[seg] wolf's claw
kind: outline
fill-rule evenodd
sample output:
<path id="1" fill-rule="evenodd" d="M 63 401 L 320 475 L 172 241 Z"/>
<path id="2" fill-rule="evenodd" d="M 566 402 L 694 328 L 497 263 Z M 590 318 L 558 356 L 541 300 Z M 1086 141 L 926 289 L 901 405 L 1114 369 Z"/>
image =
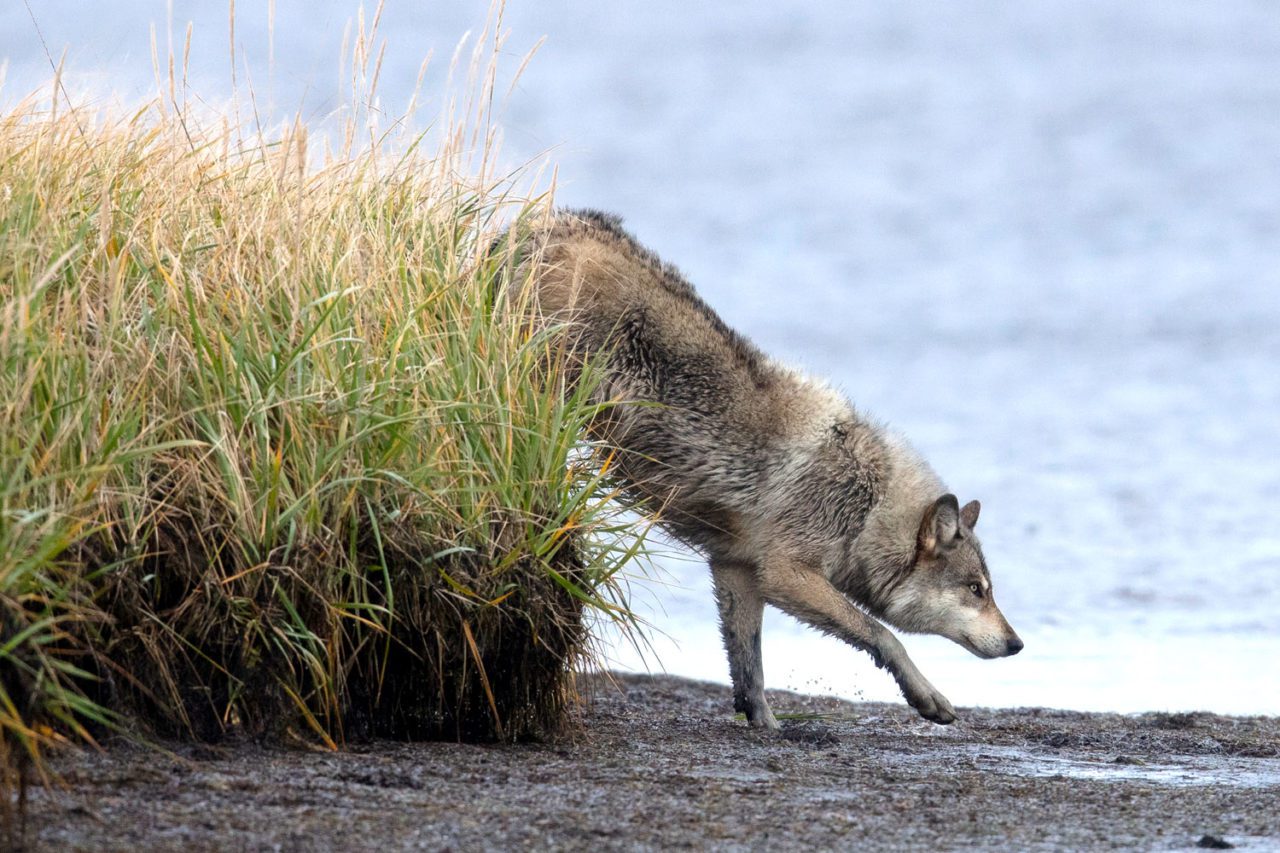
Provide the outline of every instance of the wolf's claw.
<path id="1" fill-rule="evenodd" d="M 950 724 L 956 720 L 956 713 L 948 701 L 944 698 L 939 696 L 940 702 L 935 704 L 931 711 L 919 710 L 922 716 L 936 723 L 944 725 Z"/>

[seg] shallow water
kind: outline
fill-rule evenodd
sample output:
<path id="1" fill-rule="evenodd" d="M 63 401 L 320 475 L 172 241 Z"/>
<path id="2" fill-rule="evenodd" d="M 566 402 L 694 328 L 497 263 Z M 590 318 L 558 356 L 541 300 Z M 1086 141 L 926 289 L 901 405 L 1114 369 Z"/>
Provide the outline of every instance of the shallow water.
<path id="1" fill-rule="evenodd" d="M 955 703 L 1116 710 L 1199 708 L 1231 713 L 1280 713 L 1280 464 L 1280 15 L 1264 1 L 947 3 L 593 4 L 577 1 L 555 4 L 514 3 L 507 11 L 512 65 L 544 33 L 548 41 L 506 103 L 506 153 L 513 164 L 555 145 L 560 202 L 618 210 L 641 239 L 684 268 L 712 305 L 769 351 L 834 379 L 858 405 L 910 436 L 960 496 L 984 501 L 981 531 L 1001 606 L 1028 644 L 1018 658 L 984 663 L 942 640 L 907 638 L 921 668 Z M 272 71 L 268 72 L 265 12 L 240 10 L 241 69 L 278 108 L 321 121 L 341 104 L 336 58 L 352 4 L 277 2 Z M 140 3 L 99 20 L 73 0 L 33 3 L 53 54 L 68 46 L 72 90 L 133 95 L 151 88 L 148 22 L 165 31 L 164 4 Z M 637 598 L 657 629 L 657 659 L 672 673 L 725 680 L 705 568 L 695 562 L 664 561 L 677 588 L 651 586 Z M 891 699 L 894 685 L 856 653 L 772 613 L 764 636 L 769 685 Z M 483 21 L 483 3 L 391 4 L 383 22 L 389 44 L 380 89 L 390 114 L 402 108 L 427 50 L 441 57 L 427 83 L 431 92 L 459 35 Z M 228 91 L 225 10 L 178 1 L 175 31 L 196 20 L 195 87 L 215 102 Z M 0 12 L 9 70 L 5 101 L 48 76 L 48 64 L 21 3 Z M 623 644 L 613 654 L 627 668 L 646 664 Z"/>
<path id="2" fill-rule="evenodd" d="M 1275 760 L 1239 757 L 1177 757 L 1178 763 L 1142 763 L 1129 764 L 1090 758 L 1081 759 L 1047 754 L 1018 747 L 997 747 L 981 746 L 972 748 L 973 761 L 985 771 L 1010 775 L 1045 777 L 1063 777 L 1098 782 L 1134 781 L 1178 787 L 1219 786 L 1246 788 L 1274 788 L 1277 781 Z"/>

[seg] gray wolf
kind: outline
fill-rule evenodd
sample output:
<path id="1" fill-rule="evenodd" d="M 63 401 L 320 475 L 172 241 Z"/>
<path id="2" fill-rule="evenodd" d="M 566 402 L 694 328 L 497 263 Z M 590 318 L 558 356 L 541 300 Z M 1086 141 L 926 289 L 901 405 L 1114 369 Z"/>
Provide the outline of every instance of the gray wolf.
<path id="1" fill-rule="evenodd" d="M 779 727 L 764 695 L 760 624 L 766 602 L 866 652 L 895 678 L 907 702 L 926 718 L 945 725 L 956 719 L 952 704 L 920 673 L 896 637 L 880 620 L 907 632 L 940 634 L 985 659 L 1016 654 L 1024 645 L 995 604 L 989 572 L 975 531 L 981 505 L 975 500 L 961 506 L 931 468 L 904 440 L 863 416 L 834 389 L 768 358 L 715 314 L 679 271 L 639 244 L 614 216 L 592 211 L 564 211 L 527 235 L 516 278 L 531 282 L 537 315 L 563 338 L 572 359 L 602 358 L 606 377 L 595 392 L 600 401 L 627 401 L 605 407 L 591 431 L 614 450 L 614 470 L 632 497 L 657 510 L 660 523 L 709 559 L 737 710 L 755 727 Z"/>

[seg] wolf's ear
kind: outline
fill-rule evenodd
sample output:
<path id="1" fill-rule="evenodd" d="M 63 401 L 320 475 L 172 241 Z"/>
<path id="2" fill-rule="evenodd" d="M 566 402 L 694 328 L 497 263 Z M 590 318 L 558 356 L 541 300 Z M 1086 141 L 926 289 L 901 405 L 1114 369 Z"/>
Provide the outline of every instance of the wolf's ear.
<path id="1" fill-rule="evenodd" d="M 925 554 L 935 556 L 952 543 L 958 534 L 960 515 L 960 510 L 956 496 L 948 493 L 937 499 L 924 513 L 918 533 L 918 547 Z"/>
<path id="2" fill-rule="evenodd" d="M 960 509 L 960 517 L 965 526 L 971 529 L 975 528 L 980 512 L 981 506 L 979 500 L 972 500 Z"/>

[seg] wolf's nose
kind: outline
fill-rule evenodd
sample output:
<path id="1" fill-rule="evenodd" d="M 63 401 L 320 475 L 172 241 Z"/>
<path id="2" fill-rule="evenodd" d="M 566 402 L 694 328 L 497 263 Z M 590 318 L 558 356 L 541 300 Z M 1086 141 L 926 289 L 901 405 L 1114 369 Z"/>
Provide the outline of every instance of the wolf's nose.
<path id="1" fill-rule="evenodd" d="M 1018 654 L 1024 647 L 1024 643 L 1020 638 L 1015 637 L 1007 641 L 1007 655 L 1011 656 Z"/>

